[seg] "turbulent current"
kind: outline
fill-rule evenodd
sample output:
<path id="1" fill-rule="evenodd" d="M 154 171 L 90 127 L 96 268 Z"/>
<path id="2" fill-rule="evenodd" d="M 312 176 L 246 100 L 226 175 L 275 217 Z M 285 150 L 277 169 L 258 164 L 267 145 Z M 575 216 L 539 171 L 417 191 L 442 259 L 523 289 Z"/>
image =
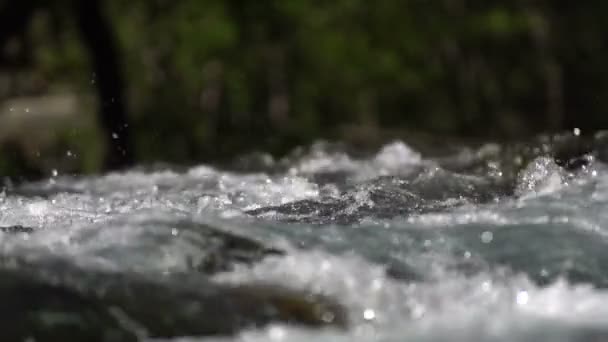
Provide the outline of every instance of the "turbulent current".
<path id="1" fill-rule="evenodd" d="M 561 139 L 542 139 L 510 147 L 490 144 L 474 148 L 454 148 L 443 154 L 426 154 L 403 142 L 393 142 L 370 154 L 356 154 L 336 145 L 319 143 L 278 160 L 262 154 L 244 157 L 229 166 L 149 167 L 95 176 L 55 176 L 42 181 L 7 187 L 0 195 L 0 335 L 7 341 L 356 341 L 608 341 L 608 166 L 604 164 L 606 151 L 599 138 L 583 149 L 575 136 Z"/>

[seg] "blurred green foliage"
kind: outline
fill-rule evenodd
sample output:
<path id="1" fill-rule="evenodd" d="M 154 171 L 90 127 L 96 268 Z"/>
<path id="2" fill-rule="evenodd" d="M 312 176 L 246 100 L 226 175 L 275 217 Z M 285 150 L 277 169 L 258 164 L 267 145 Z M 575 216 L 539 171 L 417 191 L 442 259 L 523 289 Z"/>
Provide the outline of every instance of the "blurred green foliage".
<path id="1" fill-rule="evenodd" d="M 106 7 L 120 42 L 137 155 L 140 161 L 164 160 L 174 162 L 187 162 L 223 158 L 254 149 L 279 153 L 319 137 L 359 141 L 387 135 L 407 137 L 408 132 L 500 139 L 525 137 L 536 133 L 580 127 L 584 130 L 604 128 L 608 125 L 608 70 L 603 59 L 608 55 L 605 34 L 607 2 L 590 0 L 583 3 L 570 1 L 424 0 L 389 1 L 337 0 L 333 1 L 145 0 L 106 0 Z M 69 17 L 50 18 L 43 13 L 30 29 L 34 70 L 53 88 L 67 85 L 79 93 L 90 93 L 94 79 Z"/>

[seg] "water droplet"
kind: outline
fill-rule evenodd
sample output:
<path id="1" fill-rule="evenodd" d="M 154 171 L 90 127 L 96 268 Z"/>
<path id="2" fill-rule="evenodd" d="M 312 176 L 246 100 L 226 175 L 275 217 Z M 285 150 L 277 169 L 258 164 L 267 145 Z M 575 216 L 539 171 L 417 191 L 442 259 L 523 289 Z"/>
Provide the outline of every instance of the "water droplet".
<path id="1" fill-rule="evenodd" d="M 71 157 L 73 156 L 73 153 L 69 150 L 66 151 L 66 156 Z"/>
<path id="2" fill-rule="evenodd" d="M 581 132 L 582 131 L 578 128 L 574 128 L 573 130 L 573 134 L 576 136 L 580 136 Z"/>
<path id="3" fill-rule="evenodd" d="M 516 301 L 518 305 L 525 305 L 527 304 L 529 299 L 529 295 L 527 291 L 522 290 L 518 292 L 516 296 Z"/>
<path id="4" fill-rule="evenodd" d="M 177 228 L 173 228 L 171 231 L 171 235 L 176 236 L 179 234 L 179 230 Z"/>
<path id="5" fill-rule="evenodd" d="M 57 173 L 59 172 L 55 169 L 52 170 L 52 175 L 53 177 L 57 177 L 59 173 Z"/>
<path id="6" fill-rule="evenodd" d="M 325 272 L 331 269 L 331 263 L 329 261 L 325 260 L 321 263 L 321 271 Z"/>
<path id="7" fill-rule="evenodd" d="M 28 112 L 29 114 L 30 110 L 29 108 L 25 108 L 24 110 L 27 114 Z"/>
<path id="8" fill-rule="evenodd" d="M 286 334 L 284 328 L 278 326 L 274 326 L 270 328 L 268 333 L 271 340 L 276 341 L 278 341 L 283 340 Z"/>
<path id="9" fill-rule="evenodd" d="M 488 243 L 492 242 L 493 238 L 493 233 L 489 231 L 484 231 L 480 236 L 481 241 L 484 243 Z"/>
<path id="10" fill-rule="evenodd" d="M 481 284 L 482 291 L 487 292 L 491 291 L 492 285 L 490 281 L 486 281 Z"/>
<path id="11" fill-rule="evenodd" d="M 464 257 L 465 259 L 469 259 L 471 257 L 471 253 L 469 251 L 465 251 L 464 253 Z"/>
<path id="12" fill-rule="evenodd" d="M 383 287 L 383 282 L 381 279 L 375 278 L 372 283 L 371 288 L 374 291 L 380 291 Z"/>
<path id="13" fill-rule="evenodd" d="M 332 312 L 326 311 L 328 312 L 324 312 L 321 316 L 321 318 L 324 322 L 329 323 L 333 322 L 335 318 L 335 316 Z"/>
<path id="14" fill-rule="evenodd" d="M 420 305 L 415 305 L 412 311 L 412 318 L 417 319 L 419 319 L 423 317 L 426 311 L 424 306 Z"/>
<path id="15" fill-rule="evenodd" d="M 118 139 L 119 137 L 120 136 L 116 133 L 114 131 L 111 135 L 113 139 Z"/>
<path id="16" fill-rule="evenodd" d="M 365 309 L 363 313 L 363 318 L 366 320 L 372 320 L 376 318 L 376 314 L 374 310 L 372 309 Z"/>
<path id="17" fill-rule="evenodd" d="M 211 206 L 213 200 L 211 196 L 206 195 L 201 197 L 200 197 L 197 202 L 198 211 L 200 212 L 207 209 Z"/>

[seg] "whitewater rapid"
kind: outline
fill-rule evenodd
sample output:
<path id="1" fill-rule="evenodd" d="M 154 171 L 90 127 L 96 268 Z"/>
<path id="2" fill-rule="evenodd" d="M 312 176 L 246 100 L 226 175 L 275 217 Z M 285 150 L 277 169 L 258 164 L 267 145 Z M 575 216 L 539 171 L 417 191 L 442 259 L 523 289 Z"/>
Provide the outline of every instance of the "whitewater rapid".
<path id="1" fill-rule="evenodd" d="M 0 233 L 1 255 L 21 255 L 34 262 L 56 255 L 86 269 L 153 274 L 188 271 L 209 248 L 192 228 L 176 226 L 175 221 L 209 225 L 281 250 L 286 254 L 268 256 L 252 265 L 239 265 L 211 276 L 211 282 L 222 284 L 268 283 L 327 296 L 344 306 L 349 320 L 348 328 L 311 328 L 279 323 L 244 330 L 227 337 L 192 336 L 172 337 L 172 341 L 582 341 L 608 341 L 608 168 L 590 155 L 582 167 L 571 171 L 557 165 L 551 157 L 542 153 L 524 162 L 512 178 L 495 160 L 478 159 L 485 163 L 483 170 L 450 168 L 444 159 L 426 157 L 403 142 L 393 142 L 370 156 L 356 158 L 325 143 L 280 161 L 265 156 L 266 170 L 237 171 L 202 165 L 181 170 L 168 168 L 139 169 L 96 176 L 60 176 L 6 190 L 0 196 L 0 227 L 29 226 L 34 232 L 20 234 Z M 488 147 L 466 152 L 481 155 Z"/>

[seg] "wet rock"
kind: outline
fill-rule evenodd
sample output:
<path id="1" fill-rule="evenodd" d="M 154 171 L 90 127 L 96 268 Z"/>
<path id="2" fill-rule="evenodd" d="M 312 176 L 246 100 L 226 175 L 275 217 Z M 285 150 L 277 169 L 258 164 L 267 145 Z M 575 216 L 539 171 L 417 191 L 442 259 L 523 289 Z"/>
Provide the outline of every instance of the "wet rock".
<path id="1" fill-rule="evenodd" d="M 445 210 L 459 205 L 468 204 L 485 203 L 507 195 L 513 191 L 501 183 L 480 177 L 459 175 L 445 170 L 432 168 L 424 170 L 407 178 L 391 176 L 379 177 L 373 180 L 351 186 L 338 197 L 322 201 L 312 200 L 303 200 L 276 206 L 266 207 L 248 211 L 250 215 L 266 217 L 270 215 L 277 219 L 288 222 L 301 222 L 315 224 L 350 224 L 359 222 L 363 219 L 375 218 L 380 219 L 390 219 L 396 217 L 414 215 Z"/>
<path id="2" fill-rule="evenodd" d="M 18 186 L 12 186 L 6 187 L 5 191 L 6 195 L 11 196 L 20 196 L 28 198 L 41 198 L 48 199 L 59 194 L 80 194 L 83 192 L 76 189 L 62 186 L 49 184 L 43 185 L 39 183 L 25 183 Z"/>
<path id="3" fill-rule="evenodd" d="M 138 335 L 121 324 L 120 320 L 112 315 L 110 308 L 106 308 L 101 302 L 93 298 L 89 298 L 71 289 L 65 287 L 34 281 L 15 272 L 1 271 L 1 275 L 3 280 L 0 284 L 0 299 L 3 304 L 3 308 L 0 312 L 3 340 L 10 341 L 107 341 L 138 341 Z"/>
<path id="4" fill-rule="evenodd" d="M 29 339 L 40 341 L 134 341 L 144 338 L 167 338 L 183 336 L 209 336 L 234 334 L 245 328 L 260 327 L 272 322 L 278 322 L 313 327 L 329 326 L 344 327 L 348 322 L 343 308 L 333 301 L 320 295 L 289 290 L 281 287 L 261 284 L 245 285 L 231 285 L 215 283 L 203 276 L 195 274 L 183 274 L 167 276 L 141 275 L 82 270 L 63 260 L 47 260 L 43 263 L 32 263 L 5 257 L 0 266 L 0 299 L 4 305 L 0 315 L 6 316 L 1 321 L 3 341 L 23 341 Z"/>
<path id="5" fill-rule="evenodd" d="M 15 234 L 24 233 L 28 234 L 34 232 L 35 228 L 18 225 L 15 225 L 13 226 L 8 226 L 0 227 L 0 232 L 11 234 Z"/>
<path id="6" fill-rule="evenodd" d="M 190 233 L 190 241 L 194 243 L 199 247 L 200 253 L 191 257 L 191 268 L 209 275 L 220 272 L 233 270 L 236 265 L 251 265 L 269 256 L 280 256 L 285 254 L 282 250 L 272 247 L 267 246 L 253 239 L 213 227 L 209 225 L 192 223 L 184 221 L 172 225 L 182 233 Z"/>
<path id="7" fill-rule="evenodd" d="M 286 222 L 320 224 L 330 223 L 347 224 L 357 219 L 353 217 L 346 217 L 341 213 L 349 204 L 345 201 L 335 199 L 329 201 L 303 200 L 297 201 L 277 206 L 272 206 L 259 208 L 247 211 L 246 213 L 253 216 L 261 216 L 268 217 L 268 214 L 273 218 Z"/>
<path id="8" fill-rule="evenodd" d="M 379 263 L 384 265 L 386 275 L 391 278 L 397 280 L 410 283 L 415 282 L 421 282 L 426 280 L 424 275 L 420 272 L 409 266 L 403 263 L 397 261 L 391 260 L 387 260 L 389 261 Z"/>
<path id="9" fill-rule="evenodd" d="M 459 173 L 472 174 L 483 176 L 493 176 L 501 179 L 505 182 L 512 185 L 516 183 L 518 175 L 522 169 L 539 157 L 551 158 L 558 165 L 568 171 L 576 171 L 588 165 L 596 158 L 604 162 L 608 161 L 608 131 L 599 131 L 592 135 L 575 130 L 576 131 L 550 135 L 541 135 L 523 142 L 515 142 L 500 144 L 486 144 L 476 148 L 465 148 L 459 153 L 445 157 L 437 158 L 437 162 L 444 169 Z"/>
<path id="10" fill-rule="evenodd" d="M 150 248 L 154 248 L 153 244 L 157 243 L 160 245 L 171 239 L 182 239 L 196 247 L 191 250 L 183 253 L 186 257 L 187 268 L 208 275 L 233 270 L 235 266 L 240 265 L 250 266 L 266 257 L 285 255 L 284 251 L 274 247 L 268 246 L 252 238 L 208 225 L 184 221 L 175 223 L 167 222 L 150 221 L 142 224 L 149 231 L 159 231 L 157 239 L 148 237 L 151 244 Z M 37 232 L 35 228 L 19 225 L 12 226 L 0 226 L 0 233 L 13 235 L 18 234 L 29 234 Z M 105 251 L 100 254 L 111 253 L 115 257 L 117 253 L 137 253 L 125 247 L 118 251 L 110 252 Z M 157 229 L 161 226 L 165 229 Z"/>

